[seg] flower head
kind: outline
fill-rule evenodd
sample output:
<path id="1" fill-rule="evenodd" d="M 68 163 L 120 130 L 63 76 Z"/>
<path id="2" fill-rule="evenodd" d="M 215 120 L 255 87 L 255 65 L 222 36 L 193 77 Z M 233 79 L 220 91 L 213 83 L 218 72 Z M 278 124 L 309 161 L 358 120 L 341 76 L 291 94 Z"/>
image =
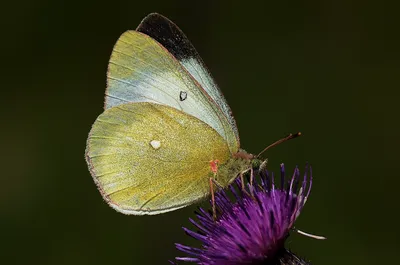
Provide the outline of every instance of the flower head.
<path id="1" fill-rule="evenodd" d="M 254 179 L 253 185 L 248 184 L 246 190 L 242 190 L 240 178 L 236 180 L 228 189 L 235 198 L 233 202 L 228 196 L 229 192 L 222 190 L 216 194 L 215 201 L 219 216 L 214 220 L 212 214 L 200 208 L 196 215 L 199 221 L 189 220 L 199 230 L 196 232 L 183 228 L 188 235 L 202 242 L 202 248 L 197 248 L 176 244 L 176 248 L 192 257 L 177 257 L 176 260 L 194 262 L 198 264 L 209 265 L 265 264 L 283 264 L 284 258 L 296 257 L 291 259 L 292 264 L 306 264 L 284 248 L 284 244 L 310 193 L 312 181 L 311 170 L 309 179 L 307 175 L 307 167 L 302 181 L 300 181 L 300 172 L 297 166 L 289 182 L 285 182 L 285 171 L 283 163 L 281 169 L 281 183 L 279 189 L 274 182 L 274 174 L 270 175 L 267 170 L 258 170 L 254 175 L 259 176 L 259 180 Z"/>

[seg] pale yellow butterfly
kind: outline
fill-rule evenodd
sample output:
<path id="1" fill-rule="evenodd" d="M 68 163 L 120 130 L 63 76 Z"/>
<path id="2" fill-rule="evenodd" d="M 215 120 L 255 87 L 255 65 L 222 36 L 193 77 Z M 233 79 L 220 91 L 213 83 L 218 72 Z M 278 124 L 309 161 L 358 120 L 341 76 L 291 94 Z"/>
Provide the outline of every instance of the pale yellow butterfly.
<path id="1" fill-rule="evenodd" d="M 158 14 L 150 14 L 144 19 L 136 30 L 123 33 L 115 45 L 109 63 L 105 104 L 105 110 L 96 120 L 91 130 L 87 141 L 86 158 L 91 174 L 103 197 L 111 207 L 122 213 L 139 215 L 148 214 L 158 214 L 179 209 L 210 195 L 210 183 L 212 179 L 223 187 L 229 185 L 239 173 L 248 170 L 255 161 L 254 156 L 240 149 L 238 131 L 229 106 L 191 43 L 178 27 L 168 19 Z"/>

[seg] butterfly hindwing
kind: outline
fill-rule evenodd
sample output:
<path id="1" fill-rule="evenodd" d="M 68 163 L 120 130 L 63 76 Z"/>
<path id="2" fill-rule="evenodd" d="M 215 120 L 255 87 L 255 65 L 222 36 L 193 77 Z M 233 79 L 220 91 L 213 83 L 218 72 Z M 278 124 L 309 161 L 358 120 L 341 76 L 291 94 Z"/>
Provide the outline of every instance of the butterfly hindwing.
<path id="1" fill-rule="evenodd" d="M 105 110 L 96 120 L 92 128 L 87 141 L 86 158 L 93 178 L 99 188 L 104 199 L 115 209 L 126 214 L 157 214 L 178 209 L 194 202 L 208 195 L 210 190 L 209 183 L 210 161 L 217 160 L 223 163 L 230 158 L 229 148 L 225 140 L 213 129 L 205 123 L 192 116 L 170 107 L 149 102 L 121 104 Z"/>

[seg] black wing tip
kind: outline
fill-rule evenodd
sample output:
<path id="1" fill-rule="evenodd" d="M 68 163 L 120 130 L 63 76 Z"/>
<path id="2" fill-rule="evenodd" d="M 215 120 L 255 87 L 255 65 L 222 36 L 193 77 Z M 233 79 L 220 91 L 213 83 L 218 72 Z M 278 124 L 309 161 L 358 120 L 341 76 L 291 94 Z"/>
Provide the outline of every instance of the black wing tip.
<path id="1" fill-rule="evenodd" d="M 171 22 L 168 18 L 164 16 L 159 13 L 155 12 L 151 12 L 153 13 L 150 13 L 144 17 L 136 29 L 136 31 L 140 31 L 140 28 L 142 28 L 144 24 L 145 24 L 150 21 L 159 20 L 163 20 Z"/>

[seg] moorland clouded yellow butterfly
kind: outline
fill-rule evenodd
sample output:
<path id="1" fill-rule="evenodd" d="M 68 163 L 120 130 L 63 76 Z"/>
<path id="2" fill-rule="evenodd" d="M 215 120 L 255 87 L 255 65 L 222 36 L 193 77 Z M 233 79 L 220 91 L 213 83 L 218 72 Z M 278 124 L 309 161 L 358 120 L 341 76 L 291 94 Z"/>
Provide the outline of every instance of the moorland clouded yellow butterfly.
<path id="1" fill-rule="evenodd" d="M 106 202 L 119 212 L 138 215 L 163 213 L 187 206 L 213 193 L 213 181 L 223 187 L 228 186 L 240 173 L 250 169 L 260 160 L 240 149 L 238 130 L 229 106 L 192 44 L 178 27 L 165 17 L 155 13 L 147 16 L 135 31 L 128 31 L 122 34 L 115 45 L 109 62 L 105 98 L 104 112 L 97 118 L 88 136 L 86 151 L 86 160 L 92 176 Z M 291 135 L 284 140 L 295 137 Z"/>

